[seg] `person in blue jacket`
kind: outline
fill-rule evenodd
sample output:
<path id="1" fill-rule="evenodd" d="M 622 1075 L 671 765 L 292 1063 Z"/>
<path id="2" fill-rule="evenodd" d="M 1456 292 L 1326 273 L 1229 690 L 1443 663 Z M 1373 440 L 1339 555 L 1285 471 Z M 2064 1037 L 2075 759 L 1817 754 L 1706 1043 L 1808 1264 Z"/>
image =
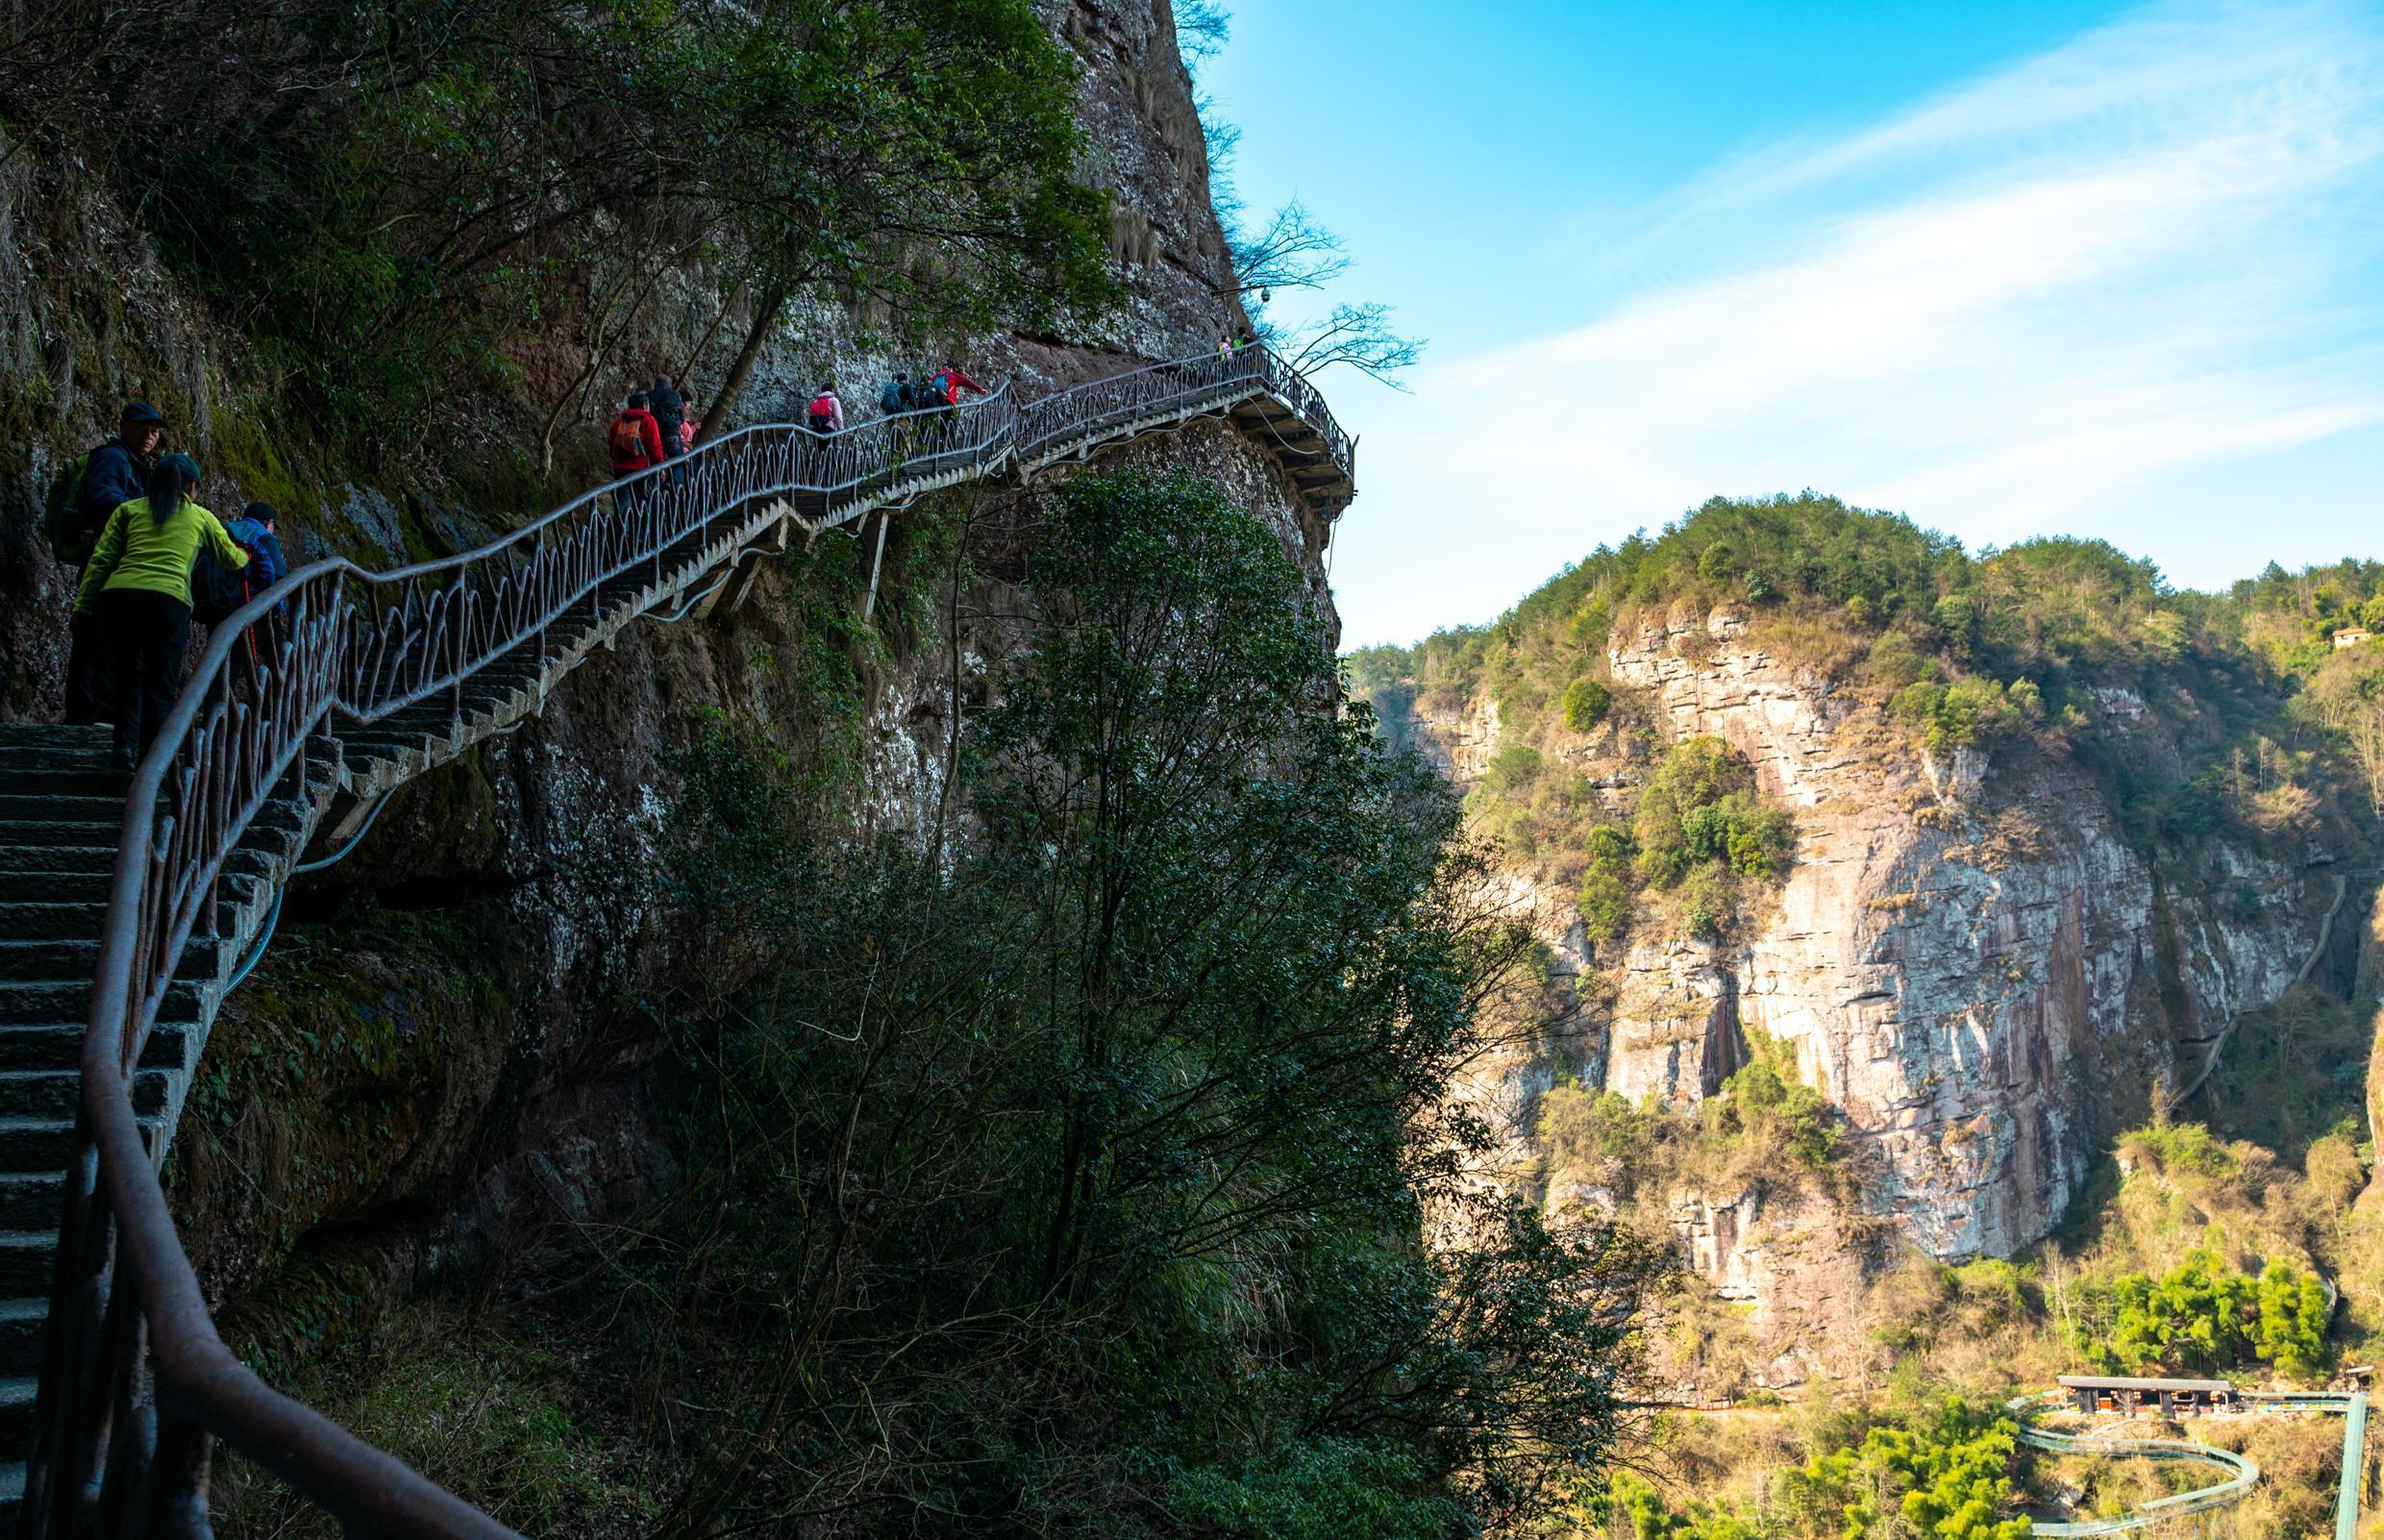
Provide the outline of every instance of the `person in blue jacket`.
<path id="1" fill-rule="evenodd" d="M 235 540 L 254 554 L 248 573 L 248 588 L 252 597 L 281 581 L 288 570 L 278 537 L 278 512 L 271 505 L 261 502 L 253 502 L 247 505 L 242 516 L 230 524 L 228 530 Z"/>

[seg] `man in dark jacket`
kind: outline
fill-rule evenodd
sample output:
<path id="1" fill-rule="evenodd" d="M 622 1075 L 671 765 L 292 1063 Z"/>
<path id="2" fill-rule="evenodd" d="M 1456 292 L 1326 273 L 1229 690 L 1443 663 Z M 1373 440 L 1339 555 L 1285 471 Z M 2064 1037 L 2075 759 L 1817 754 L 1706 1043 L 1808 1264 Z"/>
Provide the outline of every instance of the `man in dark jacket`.
<path id="1" fill-rule="evenodd" d="M 649 410 L 656 420 L 665 458 L 675 458 L 682 453 L 682 428 L 685 412 L 684 397 L 675 387 L 672 378 L 666 373 L 658 374 L 648 397 Z"/>
<path id="2" fill-rule="evenodd" d="M 94 537 L 119 504 L 143 497 L 165 424 L 162 415 L 145 402 L 132 401 L 123 408 L 116 435 L 91 452 L 87 461 L 77 505 L 81 526 Z M 69 724 L 96 724 L 114 719 L 113 670 L 105 633 L 96 616 L 76 611 L 70 618 L 70 647 L 66 679 L 66 714 Z"/>

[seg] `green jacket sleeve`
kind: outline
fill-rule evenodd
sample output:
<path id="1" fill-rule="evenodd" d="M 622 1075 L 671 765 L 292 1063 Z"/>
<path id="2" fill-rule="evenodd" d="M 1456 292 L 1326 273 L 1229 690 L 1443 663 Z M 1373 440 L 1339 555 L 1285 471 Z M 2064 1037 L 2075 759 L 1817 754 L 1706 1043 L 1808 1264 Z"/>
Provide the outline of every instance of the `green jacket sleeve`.
<path id="1" fill-rule="evenodd" d="M 126 539 L 124 508 L 130 505 L 119 504 L 110 515 L 91 557 L 85 566 L 79 583 L 73 608 L 77 613 L 95 613 L 97 597 L 123 556 Z"/>

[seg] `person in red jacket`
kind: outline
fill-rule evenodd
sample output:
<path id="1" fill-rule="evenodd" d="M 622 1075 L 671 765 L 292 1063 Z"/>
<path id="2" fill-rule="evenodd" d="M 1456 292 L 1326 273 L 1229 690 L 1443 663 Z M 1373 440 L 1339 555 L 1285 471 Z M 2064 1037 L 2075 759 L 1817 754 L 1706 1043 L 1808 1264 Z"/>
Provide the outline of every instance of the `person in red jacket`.
<path id="1" fill-rule="evenodd" d="M 985 387 L 971 378 L 956 364 L 948 367 L 933 377 L 933 387 L 946 406 L 956 406 L 963 390 L 986 394 Z"/>
<path id="2" fill-rule="evenodd" d="M 624 410 L 611 421 L 607 434 L 611 466 L 617 479 L 663 462 L 665 457 L 658 423 L 651 410 L 646 393 L 633 391 L 628 398 Z M 646 492 L 649 484 L 641 481 L 633 487 L 623 488 L 617 499 L 626 508 L 633 508 Z"/>
<path id="3" fill-rule="evenodd" d="M 624 409 L 611 422 L 608 435 L 611 464 L 616 476 L 629 474 L 661 461 L 665 457 L 658 422 L 651 410 L 648 396 L 643 392 L 633 392 L 628 397 Z"/>

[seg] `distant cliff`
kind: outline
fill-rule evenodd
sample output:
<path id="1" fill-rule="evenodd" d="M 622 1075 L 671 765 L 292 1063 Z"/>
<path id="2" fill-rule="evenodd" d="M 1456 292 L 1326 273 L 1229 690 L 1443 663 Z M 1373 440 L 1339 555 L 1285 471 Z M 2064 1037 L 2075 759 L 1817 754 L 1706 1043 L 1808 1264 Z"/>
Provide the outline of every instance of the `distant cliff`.
<path id="1" fill-rule="evenodd" d="M 1948 1262 L 2010 1255 L 2056 1232 L 2118 1134 L 2162 1115 L 2192 1092 L 2236 1024 L 2300 985 L 2347 999 L 2372 887 L 2351 826 L 2327 809 L 2322 755 L 2304 758 L 2303 782 L 2260 794 L 2244 752 L 2222 745 L 2211 685 L 2153 667 L 2122 684 L 2051 674 L 2066 705 L 2040 710 L 2027 682 L 2011 686 L 2001 735 L 1919 716 L 1905 680 L 1962 679 L 1962 663 L 1910 666 L 1904 637 L 1859 600 L 1844 611 L 1649 591 L 1644 567 L 1558 579 L 1498 624 L 1353 660 L 1393 740 L 1410 743 L 1469 791 L 1479 827 L 1502 841 L 1514 903 L 1531 912 L 1568 1003 L 1539 1045 L 1489 1067 L 1479 1098 L 1507 1120 L 1511 1179 L 1552 1205 L 1612 1208 L 1636 1180 L 1674 1183 L 1642 1204 L 1672 1230 L 1683 1261 L 1723 1298 L 1752 1303 L 1756 1379 L 1800 1381 L 1831 1331 L 1850 1329 L 1863 1285 L 1908 1247 Z M 1679 744 L 1716 739 L 1752 778 L 1755 798 L 1794 819 L 1794 854 L 1776 878 L 1738 878 L 1736 916 L 1701 925 L 1644 873 L 1601 890 L 1601 849 L 1645 846 L 1642 796 Z M 1836 1142 L 1825 1172 L 1593 1158 L 1586 1176 L 1543 1138 L 1552 1087 L 1607 1093 L 1601 1138 L 1619 1150 L 1618 1121 L 1650 1111 L 1697 1140 L 1698 1110 L 1766 1052 L 1782 1080 L 1819 1092 Z M 2151 794 L 2111 773 L 2130 763 L 2165 768 L 2170 804 L 2201 810 L 2158 822 L 2142 812 Z M 2258 674 L 2256 661 L 2214 651 L 2208 663 L 2234 684 Z M 2198 787 L 2243 798 L 2237 813 L 2210 814 Z M 1603 907 L 1626 888 L 1635 907 L 1619 923 Z M 1924 650 L 1937 635 L 1923 609 L 1911 626 Z"/>

